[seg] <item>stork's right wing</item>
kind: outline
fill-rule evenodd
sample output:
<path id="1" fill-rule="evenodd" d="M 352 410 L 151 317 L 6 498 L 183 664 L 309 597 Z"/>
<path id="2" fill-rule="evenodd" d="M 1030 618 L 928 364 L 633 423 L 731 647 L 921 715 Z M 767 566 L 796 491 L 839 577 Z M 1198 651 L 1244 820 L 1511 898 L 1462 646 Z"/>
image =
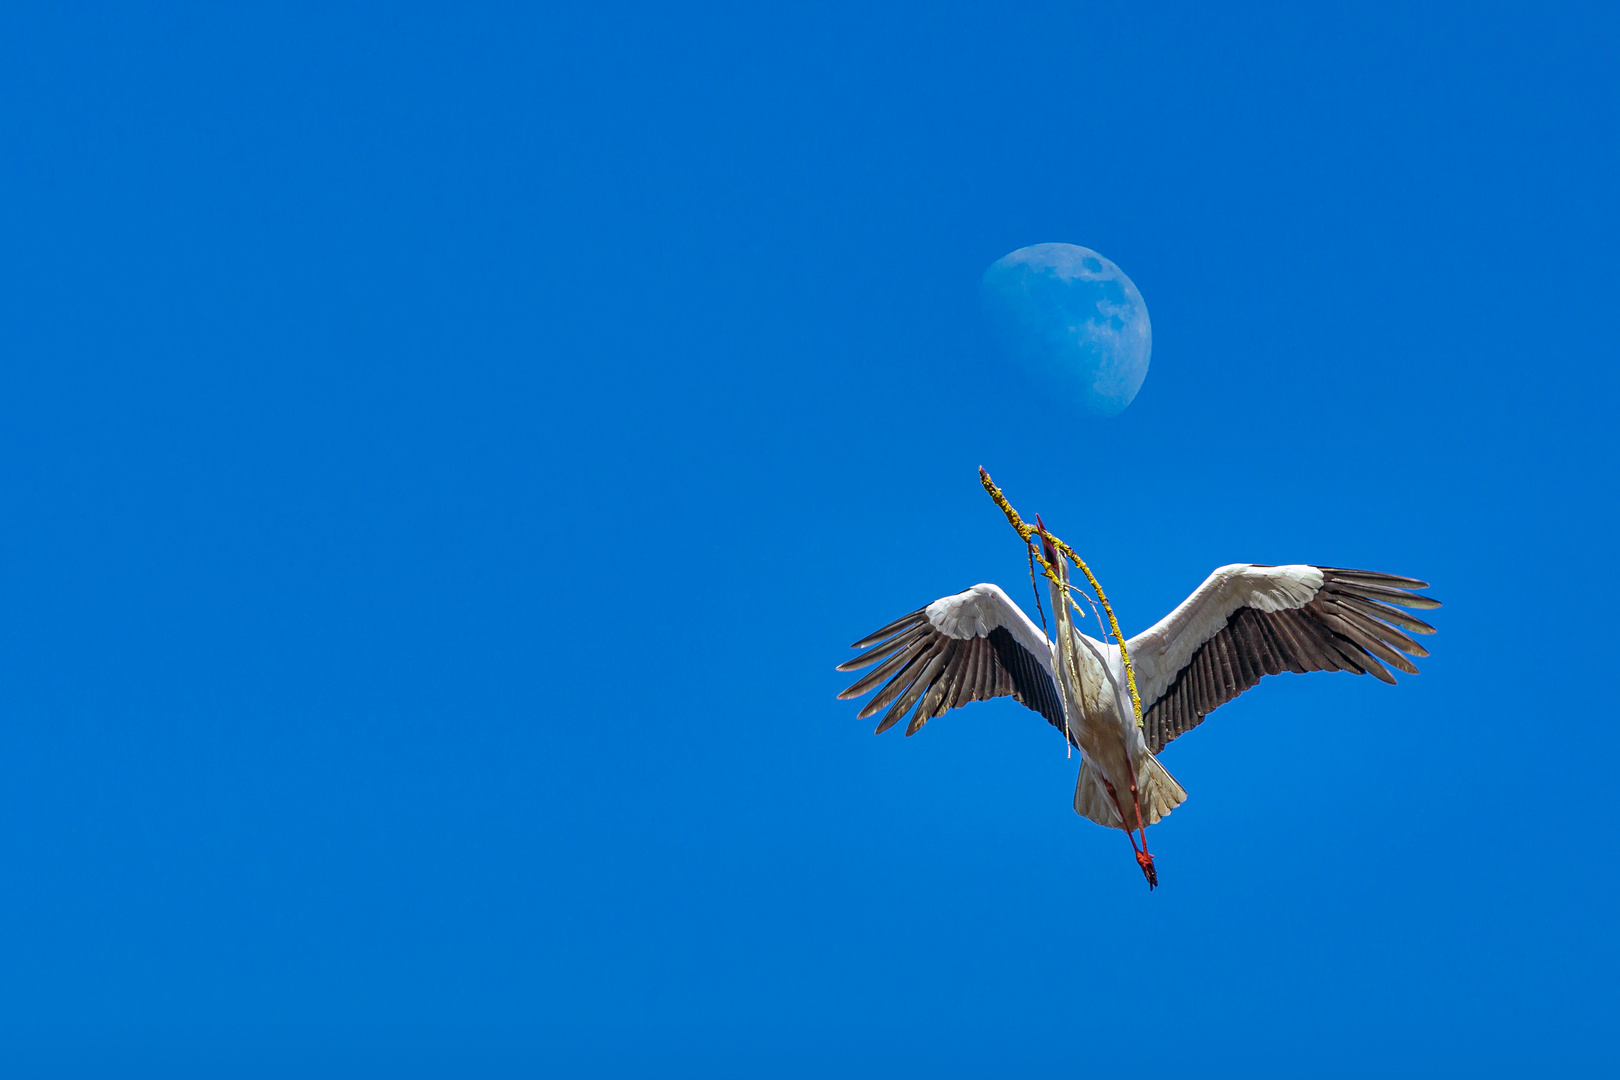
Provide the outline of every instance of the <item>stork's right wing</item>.
<path id="1" fill-rule="evenodd" d="M 1050 647 L 1045 637 L 1003 590 L 993 584 L 980 584 L 908 614 L 855 643 L 852 648 L 868 648 L 864 654 L 838 666 L 837 671 L 852 671 L 878 664 L 838 696 L 843 700 L 860 696 L 888 680 L 857 716 L 864 719 L 889 706 L 874 733 L 884 733 L 916 705 L 905 735 L 914 734 L 930 719 L 972 701 L 1008 695 L 1045 717 L 1053 726 L 1065 731 L 1061 701 L 1050 670 Z"/>
<path id="2" fill-rule="evenodd" d="M 1429 652 L 1405 633 L 1432 634 L 1435 628 L 1399 608 L 1434 609 L 1441 603 L 1415 591 L 1429 586 L 1416 579 L 1374 572 L 1307 565 L 1267 566 L 1235 563 L 1218 569 L 1185 601 L 1153 627 L 1127 642 L 1144 711 L 1143 726 L 1148 748 L 1156 755 L 1168 742 L 1201 723 L 1208 713 L 1259 683 L 1262 676 L 1284 672 L 1339 671 L 1370 674 L 1392 685 L 1396 681 L 1383 664 L 1414 675 L 1418 669 L 1402 653 L 1425 658 Z"/>

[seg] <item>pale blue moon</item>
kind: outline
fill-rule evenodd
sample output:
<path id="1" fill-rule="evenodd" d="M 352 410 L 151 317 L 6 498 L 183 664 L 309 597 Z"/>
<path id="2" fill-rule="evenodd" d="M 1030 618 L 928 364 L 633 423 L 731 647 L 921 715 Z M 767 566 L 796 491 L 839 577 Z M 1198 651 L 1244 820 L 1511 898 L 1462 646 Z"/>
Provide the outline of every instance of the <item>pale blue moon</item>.
<path id="1" fill-rule="evenodd" d="M 1061 243 L 1044 243 L 1018 249 L 993 263 L 984 274 L 981 291 L 984 312 L 995 346 L 1031 372 L 1039 383 L 1049 387 L 1082 412 L 1104 417 L 1118 415 L 1134 400 L 1147 374 L 1151 349 L 1151 329 L 1146 305 L 1135 285 L 1112 261 L 1085 247 Z"/>

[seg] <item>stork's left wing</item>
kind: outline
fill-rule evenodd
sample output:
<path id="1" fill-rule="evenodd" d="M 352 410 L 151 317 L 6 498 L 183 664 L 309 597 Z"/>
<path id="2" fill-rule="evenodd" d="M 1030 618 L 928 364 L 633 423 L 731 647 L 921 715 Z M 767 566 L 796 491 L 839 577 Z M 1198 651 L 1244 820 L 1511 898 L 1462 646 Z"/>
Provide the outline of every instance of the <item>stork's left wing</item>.
<path id="1" fill-rule="evenodd" d="M 1209 712 L 1257 684 L 1262 676 L 1287 671 L 1344 671 L 1366 673 L 1393 684 L 1396 680 L 1383 663 L 1414 675 L 1418 670 L 1401 652 L 1424 658 L 1429 653 L 1399 628 L 1422 634 L 1435 633 L 1434 628 L 1398 608 L 1436 609 L 1440 602 L 1411 591 L 1429 586 L 1415 579 L 1366 571 L 1304 565 L 1270 566 L 1235 564 L 1217 569 L 1190 597 L 1156 625 L 1127 642 L 1144 711 L 1143 726 L 1148 748 L 1155 754 L 1176 737 L 1198 725 Z"/>
<path id="2" fill-rule="evenodd" d="M 928 720 L 969 702 L 1007 695 L 1040 714 L 1061 731 L 1067 732 L 1062 706 L 1050 669 L 1050 643 L 1002 589 L 993 584 L 979 584 L 906 615 L 852 645 L 869 651 L 838 666 L 837 671 L 852 671 L 878 665 L 839 695 L 842 700 L 860 696 L 888 680 L 857 716 L 864 719 L 889 706 L 875 733 L 885 732 L 915 706 L 906 734 L 915 734 Z"/>

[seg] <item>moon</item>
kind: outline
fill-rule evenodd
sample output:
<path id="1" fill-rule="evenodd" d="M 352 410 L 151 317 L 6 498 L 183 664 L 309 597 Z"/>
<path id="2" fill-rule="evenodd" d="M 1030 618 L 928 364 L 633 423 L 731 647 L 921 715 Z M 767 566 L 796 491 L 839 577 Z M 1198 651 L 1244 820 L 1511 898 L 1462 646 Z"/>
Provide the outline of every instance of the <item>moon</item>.
<path id="1" fill-rule="evenodd" d="M 983 276 L 981 291 L 984 314 L 997 347 L 1086 414 L 1103 417 L 1116 416 L 1132 403 L 1147 374 L 1151 349 L 1151 328 L 1146 305 L 1136 286 L 1113 262 L 1091 249 L 1067 243 L 1044 243 L 1018 249 L 991 264 Z"/>

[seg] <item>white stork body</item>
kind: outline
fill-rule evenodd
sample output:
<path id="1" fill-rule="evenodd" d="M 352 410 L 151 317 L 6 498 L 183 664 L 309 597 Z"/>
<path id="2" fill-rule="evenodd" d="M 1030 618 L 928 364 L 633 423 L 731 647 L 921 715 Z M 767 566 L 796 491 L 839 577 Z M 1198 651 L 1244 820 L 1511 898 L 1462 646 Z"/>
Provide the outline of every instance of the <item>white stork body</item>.
<path id="1" fill-rule="evenodd" d="M 1396 607 L 1435 608 L 1440 602 L 1413 592 L 1427 583 L 1392 575 L 1307 565 L 1267 566 L 1236 564 L 1220 568 L 1167 617 L 1127 642 L 1144 716 L 1137 725 L 1120 648 L 1081 633 L 1070 618 L 1064 561 L 1051 558 L 1066 583 L 1049 585 L 1058 633 L 1051 641 L 998 586 L 983 583 L 917 610 L 854 644 L 869 651 L 838 667 L 846 671 L 878 665 L 839 696 L 852 698 L 884 685 L 859 714 L 863 719 L 888 706 L 875 731 L 881 734 L 909 712 L 908 737 L 930 719 L 972 701 L 1007 695 L 1044 716 L 1079 752 L 1082 759 L 1074 799 L 1076 813 L 1105 826 L 1143 833 L 1140 861 L 1151 885 L 1155 880 L 1144 831 L 1185 800 L 1187 794 L 1155 757 L 1165 745 L 1269 673 L 1340 670 L 1396 682 L 1383 663 L 1414 675 L 1417 670 L 1400 652 L 1426 657 L 1427 652 L 1398 628 L 1432 634 L 1434 628 Z"/>
<path id="2" fill-rule="evenodd" d="M 1050 647 L 1071 740 L 1081 752 L 1082 766 L 1077 779 L 1074 804 L 1077 813 L 1101 824 L 1127 831 L 1144 830 L 1186 799 L 1186 792 L 1153 756 L 1135 719 L 1125 664 L 1118 645 L 1091 638 L 1072 623 L 1067 594 L 1067 563 L 1048 553 L 1062 581 L 1048 583 L 1058 631 Z"/>

